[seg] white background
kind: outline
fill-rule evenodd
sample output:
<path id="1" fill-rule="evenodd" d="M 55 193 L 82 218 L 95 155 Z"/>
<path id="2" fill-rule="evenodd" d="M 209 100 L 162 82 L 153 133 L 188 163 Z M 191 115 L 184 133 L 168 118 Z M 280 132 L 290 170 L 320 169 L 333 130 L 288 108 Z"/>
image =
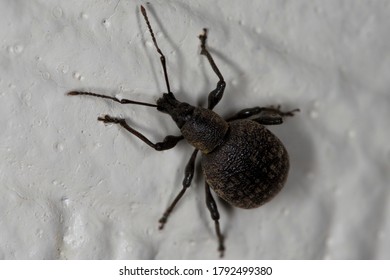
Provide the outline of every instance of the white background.
<path id="1" fill-rule="evenodd" d="M 158 230 L 158 219 L 181 187 L 184 166 L 193 149 L 183 141 L 173 150 L 158 153 L 116 125 L 107 126 L 95 120 L 104 113 L 125 117 L 130 124 L 154 141 L 161 141 L 166 134 L 179 134 L 171 118 L 151 108 L 113 103 L 100 99 L 65 96 L 69 90 L 86 90 L 153 103 L 165 89 L 159 58 L 153 46 L 138 7 L 145 1 L 58 1 L 0 0 L 0 259 L 218 259 L 214 225 L 205 206 L 201 170 L 197 172 L 193 183 L 162 232 Z M 147 7 L 160 47 L 166 55 L 172 90 L 181 101 L 204 105 L 208 92 L 215 87 L 217 80 L 205 58 L 199 55 L 198 35 L 204 26 L 210 29 L 208 45 L 227 82 L 226 94 L 215 110 L 225 117 L 242 108 L 280 104 L 287 110 L 299 107 L 302 111 L 279 127 L 269 127 L 285 144 L 291 156 L 290 176 L 284 190 L 271 202 L 255 210 L 232 209 L 219 202 L 222 229 L 226 237 L 226 259 L 390 259 L 390 195 L 389 191 L 390 167 L 390 78 L 390 9 L 388 1 L 274 1 L 199 1 L 152 1 Z"/>

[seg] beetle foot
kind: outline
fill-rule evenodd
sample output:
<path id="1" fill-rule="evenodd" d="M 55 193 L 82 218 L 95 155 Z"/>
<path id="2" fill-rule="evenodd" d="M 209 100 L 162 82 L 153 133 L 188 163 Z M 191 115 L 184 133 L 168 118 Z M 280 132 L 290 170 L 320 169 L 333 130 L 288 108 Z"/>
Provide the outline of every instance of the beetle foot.
<path id="1" fill-rule="evenodd" d="M 203 34 L 201 34 L 198 36 L 201 42 L 201 54 L 204 55 L 205 55 L 207 51 L 206 48 L 205 43 L 206 45 L 207 35 L 207 29 L 205 28 L 203 28 Z"/>
<path id="2" fill-rule="evenodd" d="M 98 117 L 98 121 L 101 121 L 105 123 L 122 123 L 126 121 L 124 119 L 112 117 L 108 115 L 104 115 L 103 117 Z"/>
<path id="3" fill-rule="evenodd" d="M 162 230 L 163 229 L 165 224 L 167 221 L 167 217 L 166 216 L 162 216 L 164 217 L 160 218 L 159 223 L 160 223 L 159 228 L 159 230 Z"/>
<path id="4" fill-rule="evenodd" d="M 205 28 L 203 28 L 203 34 L 201 34 L 198 36 L 201 42 L 201 45 L 204 46 L 206 42 L 207 38 L 207 29 Z"/>
<path id="5" fill-rule="evenodd" d="M 223 241 L 224 237 L 222 240 L 222 243 L 219 244 L 218 250 L 220 254 L 220 258 L 223 258 L 224 256 L 225 250 L 224 243 L 223 245 L 224 239 Z"/>
<path id="6" fill-rule="evenodd" d="M 276 105 L 278 106 L 272 106 L 268 108 L 275 111 L 275 113 L 276 113 L 283 117 L 289 116 L 290 117 L 294 116 L 294 113 L 299 112 L 300 112 L 300 109 L 298 108 L 295 109 L 290 111 L 285 112 L 281 111 L 281 105 Z"/>

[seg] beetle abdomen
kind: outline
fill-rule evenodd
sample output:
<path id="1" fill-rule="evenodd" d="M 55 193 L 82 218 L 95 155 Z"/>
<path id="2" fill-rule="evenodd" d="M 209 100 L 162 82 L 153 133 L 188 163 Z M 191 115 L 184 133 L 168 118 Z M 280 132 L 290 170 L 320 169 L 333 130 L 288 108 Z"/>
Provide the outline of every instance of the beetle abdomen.
<path id="1" fill-rule="evenodd" d="M 241 208 L 254 208 L 260 206 L 274 197 L 282 188 L 286 180 L 289 168 L 289 159 L 287 151 L 279 139 L 262 125 L 250 120 L 237 120 L 229 123 L 230 129 L 223 143 L 210 153 L 202 155 L 202 167 L 207 182 L 217 195 L 232 205 Z"/>

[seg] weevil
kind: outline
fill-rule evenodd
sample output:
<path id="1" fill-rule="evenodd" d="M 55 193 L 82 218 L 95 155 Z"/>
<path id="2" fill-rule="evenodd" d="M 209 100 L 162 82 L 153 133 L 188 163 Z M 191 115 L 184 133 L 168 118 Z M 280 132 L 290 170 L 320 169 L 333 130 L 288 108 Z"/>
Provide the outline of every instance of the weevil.
<path id="1" fill-rule="evenodd" d="M 229 118 L 223 118 L 213 111 L 214 107 L 218 104 L 223 96 L 226 85 L 225 81 L 206 45 L 207 35 L 207 29 L 203 28 L 203 33 L 199 35 L 200 45 L 200 54 L 206 57 L 213 71 L 219 79 L 215 89 L 208 94 L 208 101 L 207 108 L 197 107 L 178 100 L 170 89 L 165 56 L 158 45 L 145 8 L 141 5 L 140 9 L 145 21 L 162 66 L 167 92 L 162 94 L 155 104 L 126 99 L 120 99 L 111 96 L 89 92 L 79 91 L 72 91 L 66 94 L 73 96 L 78 95 L 84 95 L 108 99 L 123 104 L 132 104 L 153 107 L 159 111 L 170 115 L 180 130 L 181 135 L 168 135 L 160 142 L 154 143 L 141 133 L 130 126 L 125 119 L 105 115 L 97 118 L 104 123 L 113 123 L 119 125 L 148 145 L 158 151 L 171 149 L 180 141 L 185 139 L 194 149 L 184 171 L 184 177 L 181 190 L 159 220 L 159 229 L 163 229 L 170 215 L 177 204 L 191 184 L 195 169 L 195 161 L 199 151 L 201 152 L 201 166 L 205 179 L 205 198 L 207 207 L 214 222 L 220 256 L 223 257 L 225 252 L 224 237 L 221 231 L 219 222 L 220 216 L 216 203 L 211 193 L 210 188 L 222 199 L 233 206 L 246 209 L 257 208 L 272 199 L 283 187 L 286 181 L 289 169 L 289 156 L 286 149 L 280 140 L 264 126 L 282 124 L 284 117 L 294 115 L 299 109 L 284 112 L 280 110 L 280 106 L 272 107 L 254 107 L 241 110 Z"/>

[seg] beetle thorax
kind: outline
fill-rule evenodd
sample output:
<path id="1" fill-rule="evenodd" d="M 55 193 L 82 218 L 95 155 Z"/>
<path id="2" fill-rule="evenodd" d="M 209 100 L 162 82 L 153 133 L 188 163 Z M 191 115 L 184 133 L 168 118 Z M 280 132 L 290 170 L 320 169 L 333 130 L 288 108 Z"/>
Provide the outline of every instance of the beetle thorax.
<path id="1" fill-rule="evenodd" d="M 187 141 L 197 149 L 206 154 L 212 151 L 220 144 L 221 144 L 228 130 L 228 123 L 217 114 L 210 110 L 198 107 L 196 107 L 191 117 L 185 123 L 181 129 L 182 134 Z"/>

